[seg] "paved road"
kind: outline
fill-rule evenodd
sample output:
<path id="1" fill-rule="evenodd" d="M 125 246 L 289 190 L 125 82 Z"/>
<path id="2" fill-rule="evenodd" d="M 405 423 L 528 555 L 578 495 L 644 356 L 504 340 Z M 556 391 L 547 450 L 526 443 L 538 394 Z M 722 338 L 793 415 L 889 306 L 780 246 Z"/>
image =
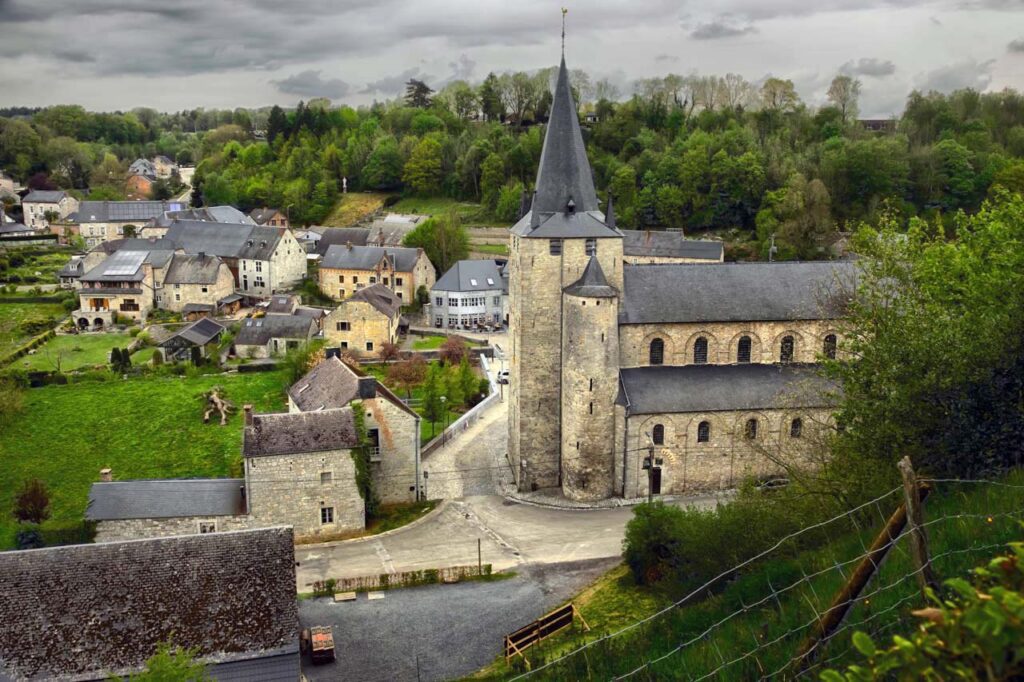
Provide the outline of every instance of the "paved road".
<path id="1" fill-rule="evenodd" d="M 515 578 L 489 583 L 475 582 L 387 591 L 382 599 L 369 601 L 364 593 L 354 602 L 335 603 L 329 599 L 306 600 L 300 603 L 300 620 L 304 626 L 333 624 L 338 661 L 331 665 L 313 666 L 304 661 L 304 673 L 311 680 L 358 680 L 368 682 L 403 682 L 445 680 L 467 675 L 487 665 L 500 653 L 502 636 L 521 627 L 565 601 L 618 561 L 606 560 L 547 565 L 523 570 Z"/>
<path id="2" fill-rule="evenodd" d="M 498 473 L 495 469 L 504 459 L 507 447 L 507 402 L 500 402 L 489 408 L 477 421 L 464 431 L 454 434 L 446 444 L 423 458 L 422 470 L 430 475 L 426 479 L 426 491 L 429 499 L 455 499 L 476 495 L 487 495 L 495 492 Z"/>

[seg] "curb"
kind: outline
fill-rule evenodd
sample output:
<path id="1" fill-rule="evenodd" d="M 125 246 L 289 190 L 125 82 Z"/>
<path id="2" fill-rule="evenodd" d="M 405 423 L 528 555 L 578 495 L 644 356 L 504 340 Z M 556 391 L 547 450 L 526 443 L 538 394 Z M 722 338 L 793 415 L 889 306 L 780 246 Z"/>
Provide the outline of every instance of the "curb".
<path id="1" fill-rule="evenodd" d="M 599 511 L 631 507 L 647 502 L 647 498 L 637 498 L 627 499 L 613 498 L 609 503 L 590 506 L 573 506 L 542 501 L 520 497 L 507 493 L 501 493 L 502 497 L 510 502 L 542 508 L 578 512 Z M 656 499 L 670 503 L 712 499 L 718 502 L 728 498 L 733 491 L 720 491 L 722 492 L 706 495 L 693 496 L 681 495 L 661 495 Z"/>
<path id="2" fill-rule="evenodd" d="M 419 525 L 436 516 L 448 506 L 450 500 L 444 499 L 434 509 L 411 522 L 400 527 L 372 535 L 346 539 L 330 541 L 319 543 L 304 543 L 295 545 L 295 550 L 304 549 L 326 548 L 377 540 L 392 535 L 411 529 Z"/>

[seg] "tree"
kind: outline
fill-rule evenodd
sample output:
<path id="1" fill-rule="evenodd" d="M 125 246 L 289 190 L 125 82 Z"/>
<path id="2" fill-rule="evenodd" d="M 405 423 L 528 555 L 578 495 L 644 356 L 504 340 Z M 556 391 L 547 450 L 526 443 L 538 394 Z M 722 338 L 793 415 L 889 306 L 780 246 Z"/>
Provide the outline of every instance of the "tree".
<path id="1" fill-rule="evenodd" d="M 282 108 L 275 104 L 270 111 L 266 135 L 268 143 L 272 144 L 279 136 L 287 134 L 287 119 Z"/>
<path id="2" fill-rule="evenodd" d="M 506 112 L 502 101 L 501 88 L 497 77 L 492 71 L 484 80 L 479 89 L 479 97 L 481 109 L 485 119 L 489 121 L 500 121 Z"/>
<path id="3" fill-rule="evenodd" d="M 519 215 L 520 205 L 524 188 L 521 182 L 514 182 L 502 187 L 499 193 L 495 209 L 495 217 L 502 221 L 513 222 L 519 219 Z"/>
<path id="4" fill-rule="evenodd" d="M 763 254 L 767 257 L 772 235 L 776 236 L 780 259 L 793 258 L 812 260 L 821 257 L 823 249 L 830 244 L 836 233 L 830 210 L 830 197 L 824 184 L 818 178 L 808 182 L 802 174 L 794 174 L 788 182 L 786 188 L 766 193 L 765 206 L 757 215 L 757 232 L 762 245 Z"/>
<path id="5" fill-rule="evenodd" d="M 444 417 L 446 407 L 445 403 L 441 400 L 443 384 L 442 367 L 438 364 L 432 364 L 427 372 L 423 386 L 421 407 L 423 415 L 431 424 L 431 437 L 434 433 L 434 425 Z"/>
<path id="6" fill-rule="evenodd" d="M 766 80 L 761 89 L 761 101 L 764 108 L 776 111 L 791 111 L 801 102 L 792 81 L 772 77 Z"/>
<path id="7" fill-rule="evenodd" d="M 442 176 L 442 149 L 440 143 L 431 137 L 423 139 L 415 146 L 409 159 L 404 166 L 403 175 L 403 180 L 414 193 L 425 195 L 435 194 L 440 191 Z"/>
<path id="8" fill-rule="evenodd" d="M 160 201 L 171 199 L 174 195 L 173 191 L 168 180 L 164 178 L 160 178 L 153 182 L 150 191 L 150 198 L 154 200 L 162 200 Z"/>
<path id="9" fill-rule="evenodd" d="M 388 383 L 396 385 L 405 390 L 407 398 L 412 399 L 412 389 L 424 381 L 427 374 L 428 364 L 421 354 L 413 353 L 407 358 L 389 366 L 387 372 Z"/>
<path id="10" fill-rule="evenodd" d="M 453 113 L 461 120 L 468 120 L 475 117 L 479 106 L 479 102 L 476 92 L 464 81 L 459 81 L 451 86 L 451 100 Z"/>
<path id="11" fill-rule="evenodd" d="M 506 110 L 510 112 L 512 118 L 516 125 L 521 127 L 527 111 L 533 107 L 539 94 L 535 81 L 522 71 L 514 74 L 504 74 L 500 80 L 502 101 Z"/>
<path id="12" fill-rule="evenodd" d="M 431 105 L 431 96 L 434 91 L 422 81 L 415 79 L 410 79 L 406 84 L 406 90 L 405 99 L 408 106 L 418 108 L 429 108 Z"/>
<path id="13" fill-rule="evenodd" d="M 147 660 L 145 671 L 138 673 L 132 674 L 127 678 L 132 682 L 205 682 L 211 679 L 206 670 L 205 665 L 195 659 L 199 653 L 193 649 L 182 649 L 165 642 L 158 645 L 156 653 Z M 121 676 L 111 675 L 110 680 L 121 680 Z"/>
<path id="14" fill-rule="evenodd" d="M 16 496 L 13 514 L 21 522 L 39 524 L 49 518 L 50 514 L 49 508 L 50 500 L 49 492 L 45 484 L 38 479 L 33 478 L 25 481 Z"/>
<path id="15" fill-rule="evenodd" d="M 439 355 L 442 361 L 451 367 L 459 363 L 467 356 L 468 350 L 465 342 L 462 338 L 455 336 L 449 336 L 440 348 Z"/>
<path id="16" fill-rule="evenodd" d="M 861 81 L 844 74 L 840 74 L 833 79 L 827 93 L 829 101 L 840 111 L 843 123 L 848 123 L 857 117 L 858 109 L 858 103 L 861 87 Z"/>
<path id="17" fill-rule="evenodd" d="M 391 362 L 398 359 L 401 353 L 399 345 L 391 342 L 385 342 L 381 344 L 379 351 L 379 357 L 382 362 Z"/>
<path id="18" fill-rule="evenodd" d="M 456 380 L 460 388 L 464 403 L 467 407 L 471 407 L 475 400 L 479 386 L 479 382 L 477 377 L 474 373 L 470 364 L 468 354 L 463 356 L 460 362 Z"/>
<path id="19" fill-rule="evenodd" d="M 481 198 L 481 203 L 492 210 L 496 208 L 500 189 L 504 184 L 506 179 L 503 159 L 496 153 L 491 153 L 485 159 L 481 167 L 481 178 L 480 182 Z"/>
<path id="20" fill-rule="evenodd" d="M 363 181 L 366 187 L 372 189 L 393 189 L 401 183 L 403 164 L 401 153 L 396 140 L 390 136 L 379 138 L 363 169 Z"/>
<path id="21" fill-rule="evenodd" d="M 456 210 L 452 209 L 444 215 L 431 218 L 421 223 L 404 237 L 403 246 L 422 248 L 437 271 L 442 274 L 458 261 L 467 258 L 469 253 L 469 236 Z"/>

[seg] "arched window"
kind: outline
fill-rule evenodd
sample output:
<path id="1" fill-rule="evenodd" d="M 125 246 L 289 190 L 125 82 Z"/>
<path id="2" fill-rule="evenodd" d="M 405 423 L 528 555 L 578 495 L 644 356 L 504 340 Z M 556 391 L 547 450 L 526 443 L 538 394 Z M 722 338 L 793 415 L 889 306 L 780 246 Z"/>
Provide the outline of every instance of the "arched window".
<path id="1" fill-rule="evenodd" d="M 789 363 L 793 361 L 794 357 L 794 338 L 790 334 L 782 338 L 780 346 L 780 362 L 785 363 Z"/>
<path id="2" fill-rule="evenodd" d="M 747 420 L 745 427 L 744 434 L 746 439 L 751 440 L 756 439 L 757 435 L 758 426 L 758 422 L 756 418 L 752 418 Z"/>
<path id="3" fill-rule="evenodd" d="M 837 351 L 837 338 L 835 334 L 829 334 L 824 337 L 823 352 L 826 357 L 830 359 L 835 359 Z"/>
<path id="4" fill-rule="evenodd" d="M 694 364 L 706 364 L 708 360 L 708 340 L 704 337 L 699 337 L 694 341 L 693 360 Z"/>
<path id="5" fill-rule="evenodd" d="M 697 442 L 702 443 L 709 442 L 710 438 L 710 424 L 706 421 L 699 422 L 697 433 Z"/>
<path id="6" fill-rule="evenodd" d="M 664 445 L 664 426 L 661 424 L 657 424 L 653 427 L 652 434 L 652 440 L 655 445 Z"/>
<path id="7" fill-rule="evenodd" d="M 664 360 L 664 341 L 660 338 L 656 338 L 651 341 L 649 349 L 649 365 L 662 365 Z"/>
<path id="8" fill-rule="evenodd" d="M 800 438 L 802 434 L 802 418 L 794 418 L 791 423 L 790 434 L 792 438 Z"/>
<path id="9" fill-rule="evenodd" d="M 751 359 L 751 350 L 752 344 L 750 336 L 744 336 L 739 339 L 737 351 L 737 361 L 740 363 L 750 363 Z"/>

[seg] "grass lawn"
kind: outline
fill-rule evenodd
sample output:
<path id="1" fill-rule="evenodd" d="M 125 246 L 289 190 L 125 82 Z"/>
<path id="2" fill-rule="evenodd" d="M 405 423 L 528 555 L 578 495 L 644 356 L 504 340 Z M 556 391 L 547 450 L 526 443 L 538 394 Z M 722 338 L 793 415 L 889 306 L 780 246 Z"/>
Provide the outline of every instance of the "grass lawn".
<path id="1" fill-rule="evenodd" d="M 355 192 L 344 194 L 332 211 L 323 222 L 323 226 L 342 227 L 348 227 L 356 224 L 369 215 L 383 207 L 384 202 L 388 195 L 382 193 Z"/>
<path id="2" fill-rule="evenodd" d="M 417 337 L 413 342 L 413 350 L 435 350 L 440 348 L 448 338 L 442 335 L 434 335 L 436 336 Z"/>
<path id="3" fill-rule="evenodd" d="M 471 242 L 469 247 L 471 252 L 483 253 L 492 255 L 507 256 L 509 255 L 509 248 L 507 244 L 479 244 Z"/>
<path id="4" fill-rule="evenodd" d="M 534 676 L 544 680 L 611 679 L 675 649 L 680 643 L 693 640 L 692 644 L 658 662 L 639 679 L 694 679 L 710 673 L 726 661 L 737 661 L 709 679 L 755 679 L 781 668 L 796 652 L 817 614 L 824 613 L 854 566 L 850 563 L 837 571 L 838 563 L 851 562 L 862 555 L 882 527 L 881 513 L 862 521 L 862 530 L 837 528 L 832 542 L 821 548 L 780 556 L 750 566 L 714 596 L 686 607 L 676 608 L 628 633 L 597 643 L 582 653 Z M 1016 472 L 1006 481 L 1013 486 L 943 484 L 924 506 L 933 566 L 940 581 L 962 576 L 1004 550 L 1006 543 L 1023 537 L 1019 521 L 1024 509 L 1024 473 Z M 869 633 L 876 642 L 890 642 L 892 635 L 909 633 L 917 626 L 909 611 L 924 606 L 906 540 L 898 542 L 843 623 L 846 628 L 836 634 L 822 654 L 834 669 L 863 658 L 850 648 L 850 636 L 857 630 Z M 587 634 L 574 627 L 557 634 L 527 653 L 534 667 L 658 611 L 672 602 L 661 591 L 635 586 L 625 566 L 619 566 L 572 599 L 592 629 Z M 505 679 L 512 670 L 500 656 L 494 664 L 476 674 L 475 679 Z M 755 654 L 740 659 L 759 643 L 768 643 Z M 895 502 L 884 508 L 886 516 L 895 506 Z"/>
<path id="5" fill-rule="evenodd" d="M 59 368 L 63 371 L 108 364 L 109 352 L 114 347 L 125 348 L 133 339 L 126 334 L 93 333 L 95 334 L 58 335 L 39 348 L 32 354 L 23 356 L 14 362 L 11 366 L 21 369 L 45 371 L 55 371 Z"/>
<path id="6" fill-rule="evenodd" d="M 17 527 L 10 513 L 16 491 L 28 478 L 41 478 L 51 491 L 51 519 L 44 524 L 44 530 L 72 527 L 82 519 L 91 482 L 97 481 L 99 469 L 111 466 L 115 479 L 200 477 L 241 475 L 242 404 L 251 402 L 257 411 L 282 410 L 285 406 L 282 376 L 277 372 L 185 378 L 141 378 L 103 383 L 88 382 L 26 390 L 23 412 L 0 430 L 0 549 L 12 548 Z M 219 384 L 238 410 L 223 428 L 217 423 L 203 424 L 200 394 Z"/>
<path id="7" fill-rule="evenodd" d="M 4 355 L 29 340 L 32 336 L 22 333 L 19 329 L 19 325 L 26 320 L 37 318 L 53 318 L 57 320 L 63 318 L 66 314 L 62 305 L 58 304 L 34 303 L 2 303 L 0 307 L 0 356 Z"/>

